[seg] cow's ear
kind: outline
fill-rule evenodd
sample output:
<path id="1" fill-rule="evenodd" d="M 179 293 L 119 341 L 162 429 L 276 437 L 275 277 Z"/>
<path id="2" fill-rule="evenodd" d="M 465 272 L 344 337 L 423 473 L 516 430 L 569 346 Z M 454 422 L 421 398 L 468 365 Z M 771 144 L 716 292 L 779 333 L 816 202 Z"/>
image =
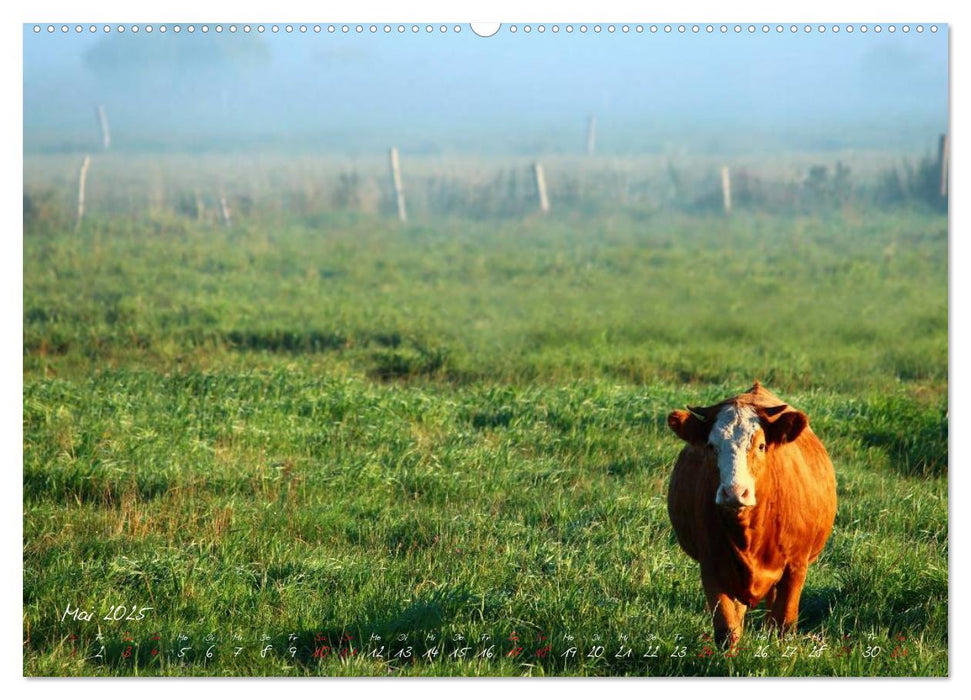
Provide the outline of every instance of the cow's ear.
<path id="1" fill-rule="evenodd" d="M 676 410 L 669 414 L 667 421 L 670 428 L 682 439 L 691 444 L 701 445 L 706 444 L 710 430 L 710 426 L 706 422 L 689 411 L 681 410 Z"/>
<path id="2" fill-rule="evenodd" d="M 764 429 L 768 443 L 780 444 L 795 441 L 808 425 L 808 417 L 800 411 L 794 410 L 781 413 L 764 421 Z"/>

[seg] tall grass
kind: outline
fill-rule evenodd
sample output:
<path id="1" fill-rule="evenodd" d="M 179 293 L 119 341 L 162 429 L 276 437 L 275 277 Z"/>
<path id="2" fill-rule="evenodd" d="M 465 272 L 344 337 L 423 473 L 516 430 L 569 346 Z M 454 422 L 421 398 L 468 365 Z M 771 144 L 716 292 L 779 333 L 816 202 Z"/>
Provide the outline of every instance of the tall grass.
<path id="1" fill-rule="evenodd" d="M 329 212 L 309 218 L 270 212 L 255 204 L 233 229 L 167 211 L 138 215 L 94 211 L 77 234 L 43 214 L 26 218 L 24 249 L 24 672 L 34 675 L 937 675 L 947 674 L 947 221 L 932 212 L 858 210 L 816 216 L 562 213 L 542 218 L 481 220 L 453 217 L 401 226 L 375 215 Z M 799 635 L 790 640 L 760 639 L 763 611 L 754 611 L 746 647 L 735 657 L 707 651 L 709 626 L 697 570 L 673 540 L 664 501 L 668 472 L 680 446 L 662 420 L 671 408 L 718 399 L 746 388 L 756 377 L 806 412 L 837 466 L 840 507 L 833 538 L 808 576 Z M 103 620 L 118 605 L 152 608 L 142 620 Z M 62 620 L 66 605 L 96 612 L 92 622 Z"/>

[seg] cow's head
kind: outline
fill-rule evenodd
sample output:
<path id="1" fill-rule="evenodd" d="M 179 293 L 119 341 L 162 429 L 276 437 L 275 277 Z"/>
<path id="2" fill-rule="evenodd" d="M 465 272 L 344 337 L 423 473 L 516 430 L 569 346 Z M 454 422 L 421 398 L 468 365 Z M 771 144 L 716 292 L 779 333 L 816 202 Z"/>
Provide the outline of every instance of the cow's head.
<path id="1" fill-rule="evenodd" d="M 718 505 L 735 510 L 756 505 L 756 482 L 765 464 L 767 456 L 777 446 L 795 440 L 808 424 L 807 415 L 784 404 L 770 408 L 755 407 L 745 404 L 728 403 L 705 408 L 689 407 L 688 411 L 677 410 L 668 415 L 668 424 L 677 435 L 687 442 L 708 451 L 712 463 L 717 466 L 720 478 L 715 500 Z"/>

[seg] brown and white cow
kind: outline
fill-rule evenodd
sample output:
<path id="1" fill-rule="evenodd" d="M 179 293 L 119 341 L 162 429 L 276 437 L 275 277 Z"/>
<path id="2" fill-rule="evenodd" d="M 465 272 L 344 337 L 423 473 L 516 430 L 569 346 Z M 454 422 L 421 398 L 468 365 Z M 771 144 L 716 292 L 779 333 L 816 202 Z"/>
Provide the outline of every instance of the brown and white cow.
<path id="1" fill-rule="evenodd" d="M 671 477 L 668 496 L 668 513 L 682 549 L 700 563 L 702 583 L 713 617 L 716 642 L 733 644 L 741 637 L 746 610 L 764 600 L 780 633 L 796 629 L 800 597 L 809 564 L 819 556 L 831 532 L 836 512 L 836 482 L 833 466 L 823 445 L 809 427 L 807 416 L 787 404 L 756 382 L 749 391 L 707 407 L 689 407 L 689 411 L 677 410 L 668 415 L 668 426 L 688 444 L 682 449 Z"/>

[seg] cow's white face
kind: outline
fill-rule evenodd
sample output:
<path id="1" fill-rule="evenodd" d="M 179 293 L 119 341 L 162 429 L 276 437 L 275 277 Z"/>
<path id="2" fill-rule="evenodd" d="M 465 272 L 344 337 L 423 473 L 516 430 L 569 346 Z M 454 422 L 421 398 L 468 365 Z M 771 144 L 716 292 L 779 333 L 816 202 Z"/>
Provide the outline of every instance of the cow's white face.
<path id="1" fill-rule="evenodd" d="M 808 430 L 808 420 L 805 414 L 784 404 L 775 406 L 754 408 L 746 403 L 725 402 L 711 407 L 691 407 L 687 410 L 675 410 L 667 418 L 668 425 L 678 436 L 696 449 L 706 449 L 719 471 L 719 483 L 716 493 L 716 504 L 735 510 L 756 506 L 756 479 L 761 478 L 771 460 L 768 450 L 770 443 L 773 450 L 785 448 L 785 444 L 795 442 L 804 430 Z"/>
<path id="2" fill-rule="evenodd" d="M 752 407 L 744 405 L 726 405 L 718 413 L 708 438 L 708 445 L 715 455 L 720 476 L 720 483 L 716 495 L 716 504 L 735 510 L 756 505 L 755 480 L 753 473 L 754 464 L 750 464 L 750 460 L 757 460 L 765 451 L 765 436 L 758 416 Z"/>

